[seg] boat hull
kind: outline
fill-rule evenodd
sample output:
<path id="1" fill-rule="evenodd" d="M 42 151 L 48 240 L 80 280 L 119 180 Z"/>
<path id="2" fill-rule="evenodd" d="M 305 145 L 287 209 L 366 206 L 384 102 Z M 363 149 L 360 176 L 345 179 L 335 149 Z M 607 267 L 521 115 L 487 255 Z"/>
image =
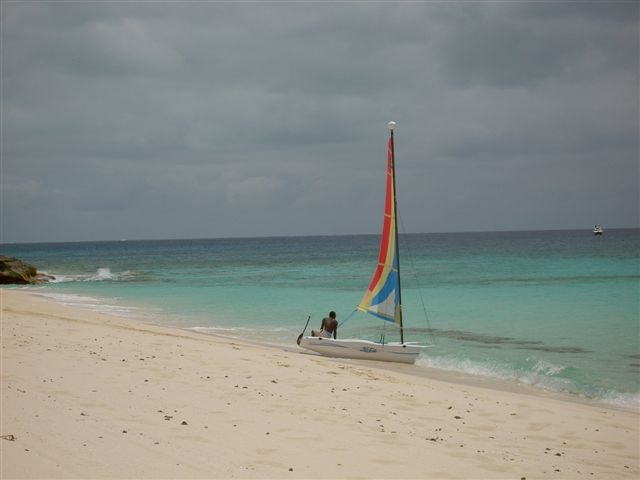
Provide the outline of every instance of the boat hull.
<path id="1" fill-rule="evenodd" d="M 418 356 L 426 347 L 425 346 L 409 343 L 387 343 L 383 344 L 365 340 L 355 339 L 338 339 L 306 336 L 302 338 L 299 345 L 306 349 L 311 350 L 326 356 L 341 358 L 361 359 L 403 363 L 414 364 Z"/>

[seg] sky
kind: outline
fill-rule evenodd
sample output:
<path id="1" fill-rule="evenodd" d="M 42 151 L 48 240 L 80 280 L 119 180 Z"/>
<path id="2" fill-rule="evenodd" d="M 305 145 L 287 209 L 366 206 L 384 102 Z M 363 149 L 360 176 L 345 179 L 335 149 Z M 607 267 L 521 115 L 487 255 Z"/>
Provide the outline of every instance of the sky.
<path id="1" fill-rule="evenodd" d="M 45 2 L 3 0 L 0 7 L 1 125 L 1 243 L 300 235 L 375 234 L 381 230 L 386 166 L 387 121 L 396 120 L 395 142 L 398 200 L 402 230 L 409 233 L 561 229 L 592 229 L 596 222 L 607 228 L 639 226 L 640 5 L 637 1 L 364 2 L 170 2 L 139 1 Z"/>

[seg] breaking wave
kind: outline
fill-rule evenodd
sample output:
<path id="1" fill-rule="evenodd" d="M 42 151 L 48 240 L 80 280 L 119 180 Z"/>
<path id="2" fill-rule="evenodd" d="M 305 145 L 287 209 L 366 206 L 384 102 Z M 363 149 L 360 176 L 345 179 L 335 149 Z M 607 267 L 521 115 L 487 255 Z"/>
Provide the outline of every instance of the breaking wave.
<path id="1" fill-rule="evenodd" d="M 481 362 L 467 359 L 427 356 L 419 356 L 416 364 L 424 367 L 470 375 L 506 381 L 512 381 L 542 389 L 547 391 L 574 394 L 589 399 L 628 409 L 640 409 L 640 393 L 626 393 L 613 390 L 597 389 L 586 391 L 570 378 L 572 368 L 546 361 L 529 359 L 531 363 L 519 367 L 489 362 Z"/>
<path id="2" fill-rule="evenodd" d="M 51 283 L 80 282 L 112 281 L 127 281 L 132 279 L 137 275 L 133 272 L 128 270 L 121 272 L 112 272 L 108 267 L 99 267 L 93 274 L 88 274 L 54 275 L 56 280 L 52 280 Z"/>
<path id="3" fill-rule="evenodd" d="M 136 307 L 118 305 L 107 299 L 102 299 L 83 295 L 68 293 L 61 293 L 37 289 L 36 295 L 51 299 L 57 303 L 68 306 L 79 307 L 85 309 L 109 314 L 122 315 L 128 317 L 139 317 L 138 310 Z"/>

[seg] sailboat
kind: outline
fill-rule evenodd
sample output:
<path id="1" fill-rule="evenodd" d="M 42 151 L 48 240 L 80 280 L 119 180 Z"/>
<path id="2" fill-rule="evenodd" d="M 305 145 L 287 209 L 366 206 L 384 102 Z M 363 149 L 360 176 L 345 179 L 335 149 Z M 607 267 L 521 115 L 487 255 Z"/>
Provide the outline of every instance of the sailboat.
<path id="1" fill-rule="evenodd" d="M 304 336 L 304 329 L 298 340 L 299 346 L 327 356 L 343 358 L 364 359 L 412 364 L 426 347 L 415 342 L 405 342 L 402 311 L 399 250 L 398 240 L 394 147 L 394 136 L 395 122 L 388 122 L 390 133 L 388 144 L 386 190 L 384 217 L 378 261 L 369 286 L 357 307 L 357 310 L 386 321 L 398 324 L 400 331 L 400 342 L 377 342 L 361 339 L 338 339 L 313 336 Z"/>

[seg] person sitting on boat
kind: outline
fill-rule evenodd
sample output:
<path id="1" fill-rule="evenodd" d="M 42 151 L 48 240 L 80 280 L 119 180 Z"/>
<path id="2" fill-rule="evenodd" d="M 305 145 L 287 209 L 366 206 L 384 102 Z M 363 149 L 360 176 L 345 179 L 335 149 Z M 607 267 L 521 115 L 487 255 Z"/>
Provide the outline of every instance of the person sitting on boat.
<path id="1" fill-rule="evenodd" d="M 320 331 L 312 330 L 311 335 L 315 337 L 332 338 L 337 339 L 337 335 L 338 323 L 336 319 L 336 313 L 333 311 L 331 311 L 328 317 L 323 318 Z"/>

